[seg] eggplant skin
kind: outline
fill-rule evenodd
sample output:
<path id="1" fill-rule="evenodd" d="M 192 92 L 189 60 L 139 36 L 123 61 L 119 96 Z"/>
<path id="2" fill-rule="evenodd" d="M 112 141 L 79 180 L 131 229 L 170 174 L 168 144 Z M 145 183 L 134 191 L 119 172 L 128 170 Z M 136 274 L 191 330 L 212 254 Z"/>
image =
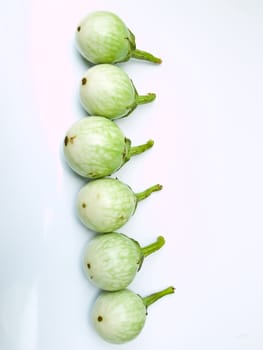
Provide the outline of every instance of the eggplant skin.
<path id="1" fill-rule="evenodd" d="M 107 63 L 111 64 L 126 61 L 130 58 L 132 50 L 135 50 L 135 40 L 134 36 L 130 31 L 122 20 L 114 13 L 106 11 L 97 11 L 89 14 L 83 18 L 77 26 L 75 36 L 76 46 L 81 55 L 89 62 L 95 64 Z"/>
<path id="2" fill-rule="evenodd" d="M 146 308 L 141 297 L 128 289 L 122 289 L 124 290 L 113 292 L 104 292 L 96 299 L 92 312 L 92 321 L 97 332 L 105 341 L 117 344 L 125 343 L 137 337 L 143 328 L 146 320 Z"/>

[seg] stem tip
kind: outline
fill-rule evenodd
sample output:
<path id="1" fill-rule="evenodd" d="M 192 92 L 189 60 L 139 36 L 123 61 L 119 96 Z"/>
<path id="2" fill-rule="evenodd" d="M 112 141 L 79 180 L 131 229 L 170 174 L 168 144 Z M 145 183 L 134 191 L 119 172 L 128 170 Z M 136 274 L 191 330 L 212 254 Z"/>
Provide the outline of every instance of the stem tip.
<path id="1" fill-rule="evenodd" d="M 162 236 L 158 236 L 157 238 L 157 242 L 159 242 L 160 246 L 163 246 L 165 243 L 165 238 Z"/>
<path id="2" fill-rule="evenodd" d="M 149 140 L 148 139 L 147 144 L 149 148 L 153 146 L 154 144 L 154 140 Z"/>
<path id="3" fill-rule="evenodd" d="M 151 93 L 151 92 L 147 94 L 148 98 L 149 98 L 149 102 L 150 102 L 156 99 L 156 93 Z"/>

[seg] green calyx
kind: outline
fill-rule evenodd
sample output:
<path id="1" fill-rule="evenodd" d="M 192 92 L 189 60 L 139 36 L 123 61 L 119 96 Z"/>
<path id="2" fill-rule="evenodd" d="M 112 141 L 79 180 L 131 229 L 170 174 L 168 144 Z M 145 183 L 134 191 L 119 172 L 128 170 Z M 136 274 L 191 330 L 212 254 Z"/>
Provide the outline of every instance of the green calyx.
<path id="1" fill-rule="evenodd" d="M 131 140 L 127 138 L 125 138 L 125 150 L 123 154 L 123 164 L 129 161 L 132 156 L 138 155 L 144 152 L 149 149 L 154 145 L 154 141 L 152 140 L 147 141 L 145 144 L 143 144 L 136 146 L 131 146 Z"/>
<path id="2" fill-rule="evenodd" d="M 156 241 L 144 247 L 140 247 L 139 245 L 141 252 L 141 259 L 138 266 L 138 271 L 140 270 L 145 257 L 146 257 L 162 248 L 165 243 L 165 241 L 164 237 L 160 236 L 158 236 Z M 139 246 L 138 242 L 134 241 L 138 244 Z"/>
<path id="3" fill-rule="evenodd" d="M 148 61 L 154 63 L 160 64 L 162 63 L 162 59 L 157 57 L 150 53 L 146 51 L 137 49 L 136 47 L 136 43 L 134 34 L 128 29 L 130 34 L 130 37 L 126 39 L 128 40 L 130 45 L 130 49 L 125 61 L 129 60 L 131 57 L 136 59 Z"/>
<path id="4" fill-rule="evenodd" d="M 154 93 L 149 93 L 145 95 L 139 95 L 137 90 L 132 80 L 130 80 L 132 84 L 135 94 L 135 98 L 133 104 L 128 107 L 128 112 L 122 117 L 126 117 L 129 115 L 136 109 L 138 105 L 149 103 L 155 100 L 156 98 L 156 94 Z"/>

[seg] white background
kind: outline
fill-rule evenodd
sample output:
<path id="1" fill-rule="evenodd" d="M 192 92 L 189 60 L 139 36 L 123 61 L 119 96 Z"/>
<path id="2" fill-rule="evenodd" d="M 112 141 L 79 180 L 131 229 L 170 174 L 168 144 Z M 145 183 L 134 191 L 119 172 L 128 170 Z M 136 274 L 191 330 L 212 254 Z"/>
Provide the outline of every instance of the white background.
<path id="1" fill-rule="evenodd" d="M 152 52 L 164 60 L 160 66 L 134 60 L 120 65 L 130 75 L 139 93 L 155 92 L 158 98 L 151 104 L 139 107 L 127 118 L 116 122 L 136 145 L 153 137 L 156 143 L 150 151 L 131 160 L 116 175 L 138 192 L 156 183 L 164 184 L 163 190 L 141 203 L 131 220 L 119 231 L 134 237 L 144 246 L 161 234 L 166 238 L 166 245 L 156 254 L 148 257 L 130 288 L 143 296 L 171 285 L 176 286 L 176 292 L 151 306 L 145 327 L 137 339 L 119 347 L 125 349 L 235 350 L 261 350 L 263 346 L 263 255 L 263 186 L 262 139 L 263 121 L 262 83 L 263 79 L 263 3 L 259 0 L 162 1 L 154 3 L 148 0 L 134 1 L 103 0 L 94 2 L 76 0 L 70 1 L 13 0 L 1 3 L 1 55 L 0 59 L 1 119 L 0 153 L 1 162 L 0 285 L 0 350 L 54 350 L 115 349 L 116 345 L 107 344 L 96 335 L 89 321 L 90 308 L 98 292 L 84 277 L 81 268 L 81 255 L 85 244 L 93 235 L 78 222 L 75 211 L 76 194 L 85 181 L 72 173 L 65 164 L 62 152 L 63 136 L 72 123 L 86 115 L 78 100 L 78 83 L 88 66 L 74 48 L 74 32 L 79 20 L 87 13 L 97 9 L 111 10 L 120 16 L 136 36 L 138 48 Z"/>

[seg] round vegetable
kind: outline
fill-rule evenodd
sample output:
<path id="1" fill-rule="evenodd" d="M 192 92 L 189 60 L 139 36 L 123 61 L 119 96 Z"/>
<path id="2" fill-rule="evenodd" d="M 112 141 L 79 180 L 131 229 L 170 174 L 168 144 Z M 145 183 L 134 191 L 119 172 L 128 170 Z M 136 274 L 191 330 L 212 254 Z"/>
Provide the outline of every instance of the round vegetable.
<path id="1" fill-rule="evenodd" d="M 80 100 L 83 107 L 90 115 L 102 116 L 111 119 L 115 119 L 126 116 L 129 114 L 140 104 L 148 103 L 154 100 L 156 96 L 154 93 L 150 93 L 144 96 L 139 96 L 132 82 L 126 72 L 120 68 L 116 66 L 108 64 L 101 64 L 88 69 L 82 78 L 80 84 Z"/>
<path id="2" fill-rule="evenodd" d="M 127 138 L 124 135 L 120 128 L 112 121 L 103 117 L 90 116 L 90 117 L 83 118 L 73 124 L 66 134 L 64 141 L 64 155 L 69 165 L 75 172 L 84 177 L 94 179 L 110 175 L 121 167 L 133 156 L 141 153 L 153 146 L 153 140 L 150 140 L 145 144 L 133 147 L 131 147 L 131 141 Z"/>
<path id="3" fill-rule="evenodd" d="M 149 53 L 141 50 L 136 49 L 135 37 L 132 32 L 128 29 L 124 23 L 116 14 L 106 11 L 97 11 L 89 14 L 83 18 L 77 27 L 76 34 L 76 41 L 77 47 L 82 56 L 90 62 L 95 64 L 102 63 L 115 63 L 129 60 L 132 57 L 139 59 L 147 60 L 156 63 L 161 63 L 161 59 L 156 57 Z"/>
<path id="4" fill-rule="evenodd" d="M 102 292 L 95 302 L 92 312 L 92 321 L 97 332 L 102 338 L 108 342 L 118 344 L 124 343 L 132 340 L 140 333 L 144 326 L 147 314 L 147 309 L 149 305 L 166 295 L 174 293 L 174 287 L 169 287 L 159 292 L 154 293 L 146 297 L 142 297 L 128 289 L 112 292 Z"/>
<path id="5" fill-rule="evenodd" d="M 90 181 L 79 191 L 77 202 L 77 209 L 79 217 L 85 226 L 94 231 L 100 233 L 107 233 L 112 232 L 124 225 L 135 212 L 138 202 L 148 197 L 152 192 L 161 190 L 162 186 L 158 184 L 151 187 L 140 193 L 134 193 L 130 187 L 126 184 L 117 179 L 109 178 L 103 178 Z"/>
<path id="6" fill-rule="evenodd" d="M 84 253 L 83 267 L 86 275 L 91 282 L 98 288 L 109 291 L 116 291 L 127 287 L 132 281 L 137 273 L 140 269 L 145 257 L 160 249 L 164 245 L 165 241 L 163 237 L 161 236 L 157 238 L 156 242 L 142 248 L 137 241 L 134 240 L 123 234 L 114 232 L 98 235 L 91 240 L 86 247 Z"/>

